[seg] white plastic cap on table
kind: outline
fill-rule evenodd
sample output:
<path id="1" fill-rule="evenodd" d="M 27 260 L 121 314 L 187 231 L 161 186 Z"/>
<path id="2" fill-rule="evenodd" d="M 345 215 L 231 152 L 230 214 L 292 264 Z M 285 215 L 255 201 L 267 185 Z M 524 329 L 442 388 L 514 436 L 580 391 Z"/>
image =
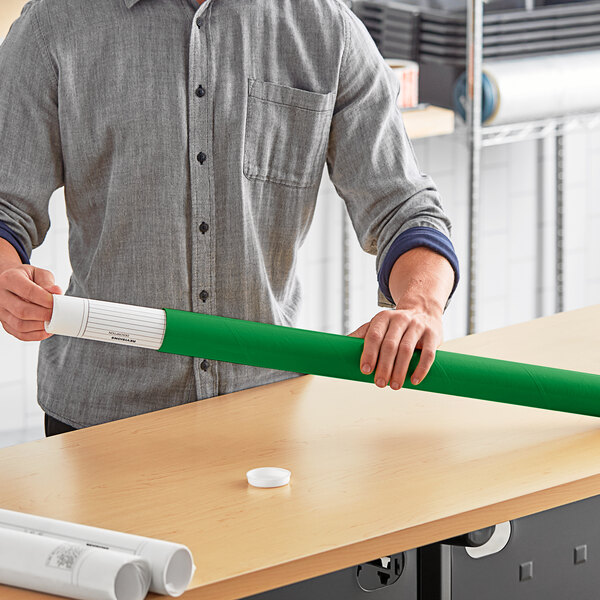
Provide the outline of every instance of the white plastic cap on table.
<path id="1" fill-rule="evenodd" d="M 247 482 L 255 487 L 266 488 L 280 487 L 289 483 L 291 474 L 290 470 L 276 467 L 263 467 L 253 469 L 247 472 Z"/>

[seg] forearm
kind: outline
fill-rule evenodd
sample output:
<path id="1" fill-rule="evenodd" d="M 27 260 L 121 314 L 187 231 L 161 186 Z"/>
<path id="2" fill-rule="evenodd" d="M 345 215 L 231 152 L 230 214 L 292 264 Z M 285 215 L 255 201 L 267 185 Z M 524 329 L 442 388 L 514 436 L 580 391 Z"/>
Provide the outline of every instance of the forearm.
<path id="1" fill-rule="evenodd" d="M 454 282 L 454 271 L 447 259 L 439 254 L 425 247 L 416 247 L 402 254 L 395 262 L 390 273 L 389 282 L 389 289 L 397 309 L 408 309 L 413 308 L 441 315 L 452 290 Z"/>
<path id="2" fill-rule="evenodd" d="M 6 240 L 0 237 L 0 274 L 8 269 L 20 266 L 22 263 L 20 258 L 15 248 Z"/>

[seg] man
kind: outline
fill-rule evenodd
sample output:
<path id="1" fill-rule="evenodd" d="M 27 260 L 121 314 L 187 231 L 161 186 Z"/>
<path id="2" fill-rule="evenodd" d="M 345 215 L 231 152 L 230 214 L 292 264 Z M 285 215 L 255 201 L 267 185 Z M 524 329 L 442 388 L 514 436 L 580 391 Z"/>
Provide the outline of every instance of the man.
<path id="1" fill-rule="evenodd" d="M 449 226 L 433 182 L 419 171 L 395 103 L 398 85 L 361 23 L 340 0 L 206 0 L 199 5 L 197 0 L 31 0 L 0 48 L 0 318 L 6 331 L 22 340 L 42 340 L 38 369 L 38 402 L 45 412 L 49 433 L 97 424 L 287 378 L 291 373 L 155 353 L 140 349 L 47 335 L 42 326 L 50 317 L 55 284 L 51 273 L 27 264 L 31 250 L 41 244 L 49 226 L 47 203 L 52 192 L 64 184 L 69 224 L 69 246 L 73 273 L 67 294 L 146 306 L 174 308 L 293 326 L 300 298 L 295 269 L 297 252 L 310 225 L 324 163 L 346 205 L 363 250 L 376 254 L 381 305 L 396 308 L 381 312 L 350 335 L 366 338 L 360 368 L 374 373 L 377 386 L 401 387 L 414 347 L 422 347 L 421 360 L 413 375 L 414 384 L 426 375 L 442 337 L 441 314 L 458 279 L 458 264 L 449 238 Z"/>

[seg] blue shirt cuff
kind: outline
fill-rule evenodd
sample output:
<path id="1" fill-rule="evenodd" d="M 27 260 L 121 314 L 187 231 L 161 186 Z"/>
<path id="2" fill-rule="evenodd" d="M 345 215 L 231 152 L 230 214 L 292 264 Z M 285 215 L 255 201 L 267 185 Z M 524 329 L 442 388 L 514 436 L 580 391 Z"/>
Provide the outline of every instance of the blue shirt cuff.
<path id="1" fill-rule="evenodd" d="M 378 272 L 378 280 L 380 289 L 384 296 L 394 305 L 394 301 L 389 290 L 389 278 L 393 265 L 402 254 L 416 247 L 426 247 L 445 257 L 451 265 L 454 271 L 454 284 L 450 296 L 451 298 L 458 284 L 459 278 L 459 263 L 452 243 L 448 237 L 441 232 L 431 227 L 413 227 L 400 234 L 392 243 Z"/>
<path id="2" fill-rule="evenodd" d="M 19 239 L 9 226 L 5 223 L 0 221 L 0 238 L 7 240 L 16 250 L 23 264 L 30 264 L 29 257 L 23 245 Z"/>

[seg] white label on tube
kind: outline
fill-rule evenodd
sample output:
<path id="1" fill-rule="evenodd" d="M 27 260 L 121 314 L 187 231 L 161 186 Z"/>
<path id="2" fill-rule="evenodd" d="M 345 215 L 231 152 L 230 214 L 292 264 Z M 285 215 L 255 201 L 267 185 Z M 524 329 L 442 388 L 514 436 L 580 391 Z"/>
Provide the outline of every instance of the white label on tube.
<path id="1" fill-rule="evenodd" d="M 54 305 L 51 321 L 45 327 L 48 333 L 153 349 L 159 349 L 164 338 L 166 323 L 166 316 L 164 310 L 67 296 L 54 295 Z"/>

